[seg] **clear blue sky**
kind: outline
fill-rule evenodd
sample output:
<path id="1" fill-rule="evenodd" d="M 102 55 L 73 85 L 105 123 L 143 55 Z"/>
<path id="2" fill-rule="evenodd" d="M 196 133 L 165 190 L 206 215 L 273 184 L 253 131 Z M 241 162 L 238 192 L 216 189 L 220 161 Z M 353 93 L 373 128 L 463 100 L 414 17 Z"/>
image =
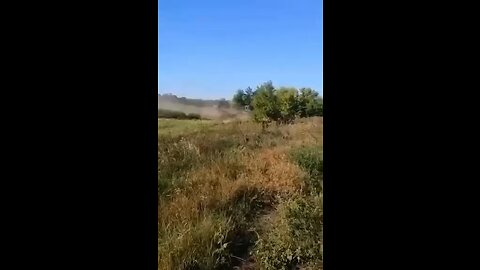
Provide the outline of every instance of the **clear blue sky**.
<path id="1" fill-rule="evenodd" d="M 272 80 L 274 86 L 312 87 L 323 95 L 323 0 L 158 0 L 158 85 L 159 93 L 170 93 L 191 98 L 222 98 L 231 99 L 235 91 L 249 86 L 253 89 L 264 81 Z"/>

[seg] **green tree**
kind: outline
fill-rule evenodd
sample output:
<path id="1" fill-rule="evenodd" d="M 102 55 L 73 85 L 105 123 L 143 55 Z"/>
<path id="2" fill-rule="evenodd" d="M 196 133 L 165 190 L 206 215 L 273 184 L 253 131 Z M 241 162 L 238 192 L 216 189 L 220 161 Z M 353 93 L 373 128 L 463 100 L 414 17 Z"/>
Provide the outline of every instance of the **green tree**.
<path id="1" fill-rule="evenodd" d="M 323 99 L 322 97 L 318 97 L 318 116 L 323 116 Z"/>
<path id="2" fill-rule="evenodd" d="M 255 93 L 250 87 L 248 87 L 245 89 L 244 102 L 245 106 L 249 106 L 249 109 L 253 109 L 253 103 L 252 105 L 253 97 Z"/>
<path id="3" fill-rule="evenodd" d="M 298 112 L 301 117 L 305 117 L 316 116 L 322 115 L 323 111 L 323 100 L 316 91 L 310 88 L 301 88 L 298 100 L 299 107 L 298 108 Z"/>
<path id="4" fill-rule="evenodd" d="M 241 89 L 237 90 L 232 100 L 235 105 L 239 108 L 243 108 L 248 107 L 251 111 L 253 108 L 253 98 L 255 94 L 255 92 L 249 87 L 248 86 L 245 90 Z"/>
<path id="5" fill-rule="evenodd" d="M 245 94 L 244 90 L 240 89 L 234 94 L 234 95 L 232 99 L 233 103 L 238 107 L 243 107 L 248 104 L 245 103 Z"/>
<path id="6" fill-rule="evenodd" d="M 267 120 L 275 121 L 279 119 L 280 116 L 279 103 L 278 97 L 274 88 L 271 81 L 269 81 L 257 87 L 255 94 L 252 101 L 253 109 L 254 107 L 253 116 L 255 121 L 260 122 Z"/>
<path id="7" fill-rule="evenodd" d="M 298 96 L 298 92 L 296 88 L 280 87 L 276 93 L 278 97 L 280 115 L 283 122 L 287 122 L 292 121 L 295 117 L 299 107 Z"/>

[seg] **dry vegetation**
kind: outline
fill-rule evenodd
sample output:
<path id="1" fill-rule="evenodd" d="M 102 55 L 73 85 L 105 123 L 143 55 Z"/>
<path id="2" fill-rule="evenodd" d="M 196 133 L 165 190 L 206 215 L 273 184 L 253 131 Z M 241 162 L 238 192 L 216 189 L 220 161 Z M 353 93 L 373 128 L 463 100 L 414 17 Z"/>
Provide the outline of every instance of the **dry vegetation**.
<path id="1" fill-rule="evenodd" d="M 248 121 L 223 122 L 192 120 L 159 120 L 158 151 L 158 189 L 159 195 L 158 208 L 159 214 L 158 261 L 159 269 L 296 269 L 322 269 L 322 219 L 323 215 L 322 196 L 323 179 L 322 175 L 323 161 L 322 149 L 323 133 L 323 118 L 302 119 L 293 125 L 273 126 L 262 132 L 261 125 Z"/>

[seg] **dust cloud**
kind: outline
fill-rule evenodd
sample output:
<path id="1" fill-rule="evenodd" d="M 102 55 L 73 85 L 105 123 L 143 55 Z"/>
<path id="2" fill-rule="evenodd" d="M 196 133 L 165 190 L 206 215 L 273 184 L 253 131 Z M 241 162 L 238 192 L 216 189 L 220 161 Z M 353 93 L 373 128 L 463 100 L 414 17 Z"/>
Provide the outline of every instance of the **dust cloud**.
<path id="1" fill-rule="evenodd" d="M 214 120 L 241 119 L 240 120 L 248 119 L 249 113 L 244 111 L 233 108 L 220 108 L 215 105 L 213 106 L 198 106 L 185 104 L 178 102 L 167 100 L 158 100 L 158 109 L 182 112 L 186 114 L 190 114 L 192 113 L 200 115 L 202 118 Z"/>

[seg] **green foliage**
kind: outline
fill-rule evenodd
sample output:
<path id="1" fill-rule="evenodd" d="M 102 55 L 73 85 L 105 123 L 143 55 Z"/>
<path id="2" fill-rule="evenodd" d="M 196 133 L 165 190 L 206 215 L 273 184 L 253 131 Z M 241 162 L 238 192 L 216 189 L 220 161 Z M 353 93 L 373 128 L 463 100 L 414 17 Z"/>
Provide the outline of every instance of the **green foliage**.
<path id="1" fill-rule="evenodd" d="M 252 103 L 254 108 L 253 115 L 255 121 L 260 122 L 264 121 L 267 119 L 271 120 L 275 120 L 279 119 L 280 115 L 279 104 L 279 99 L 273 86 L 271 81 L 269 81 L 257 87 Z"/>
<path id="2" fill-rule="evenodd" d="M 297 89 L 293 88 L 290 88 L 282 87 L 277 91 L 277 95 L 279 100 L 279 108 L 281 117 L 285 122 L 292 121 L 295 117 L 298 111 L 299 106 L 298 105 L 298 93 Z"/>
<path id="3" fill-rule="evenodd" d="M 319 96 L 318 92 L 315 91 L 310 88 L 301 88 L 298 100 L 299 104 L 299 115 L 302 117 L 319 116 L 323 116 L 323 99 Z"/>
<path id="4" fill-rule="evenodd" d="M 279 121 L 284 123 L 288 123 L 292 121 L 297 117 L 323 116 L 323 100 L 316 91 L 310 88 L 302 88 L 298 90 L 292 87 L 281 87 L 276 90 L 271 81 L 268 81 L 257 87 L 256 91 L 252 91 L 249 87 L 245 90 L 238 90 L 232 101 L 240 107 L 249 106 L 253 111 L 253 119 L 258 122 L 273 121 Z"/>
<path id="5" fill-rule="evenodd" d="M 255 94 L 255 93 L 250 87 L 246 87 L 248 88 L 245 91 L 244 102 L 247 107 L 248 105 L 250 109 L 253 109 L 253 98 Z"/>
<path id="6" fill-rule="evenodd" d="M 251 109 L 253 108 L 253 98 L 255 94 L 255 92 L 249 87 L 248 86 L 245 90 L 239 89 L 235 94 L 232 99 L 232 101 L 238 109 L 239 107 L 244 108 L 247 106 Z"/>
<path id="7" fill-rule="evenodd" d="M 245 94 L 244 90 L 240 89 L 233 95 L 232 102 L 238 107 L 242 107 L 246 105 L 245 102 Z"/>

